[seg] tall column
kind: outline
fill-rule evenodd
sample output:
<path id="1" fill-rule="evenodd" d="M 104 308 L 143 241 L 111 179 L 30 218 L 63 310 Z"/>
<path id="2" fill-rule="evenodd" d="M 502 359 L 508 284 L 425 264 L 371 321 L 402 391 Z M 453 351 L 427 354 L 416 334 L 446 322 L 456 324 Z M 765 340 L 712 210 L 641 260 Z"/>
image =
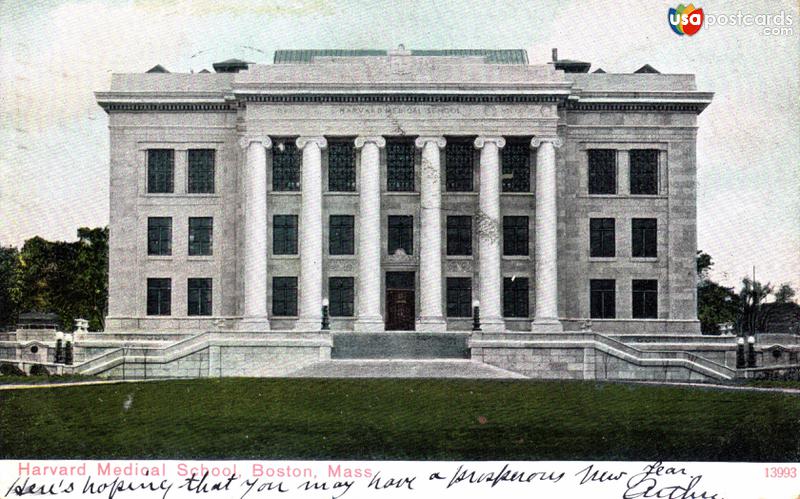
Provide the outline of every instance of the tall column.
<path id="1" fill-rule="evenodd" d="M 505 146 L 505 139 L 501 137 L 488 137 L 480 136 L 475 141 L 475 147 L 481 150 L 480 163 L 480 180 L 479 211 L 477 219 L 479 242 L 479 295 L 482 329 L 486 331 L 505 331 L 505 326 L 502 313 L 502 277 L 501 258 L 502 226 L 500 215 L 500 149 Z"/>
<path id="2" fill-rule="evenodd" d="M 421 235 L 420 248 L 420 310 L 417 329 L 424 331 L 446 331 L 446 324 L 443 313 L 442 296 L 442 263 L 441 192 L 440 149 L 444 148 L 446 144 L 444 137 L 418 137 L 415 142 L 417 148 L 422 148 L 420 218 L 420 231 Z"/>
<path id="3" fill-rule="evenodd" d="M 297 330 L 319 330 L 321 326 L 322 284 L 323 275 L 322 268 L 323 247 L 322 240 L 322 193 L 321 150 L 328 146 L 325 137 L 299 137 L 296 142 L 297 147 L 302 150 L 301 205 L 299 236 L 300 270 L 299 291 L 299 319 L 296 325 Z"/>
<path id="4" fill-rule="evenodd" d="M 555 157 L 555 148 L 562 146 L 562 139 L 555 137 L 535 137 L 531 143 L 531 148 L 537 148 L 536 177 L 535 250 L 535 313 L 532 329 L 536 332 L 556 332 L 564 330 L 558 318 L 557 245 L 557 227 L 558 223 L 557 200 L 557 175 Z"/>
<path id="5" fill-rule="evenodd" d="M 244 281 L 243 318 L 240 324 L 241 329 L 261 331 L 269 330 L 267 306 L 267 206 L 266 149 L 271 148 L 271 141 L 269 137 L 261 138 L 242 138 L 240 144 L 246 153 L 243 180 L 245 226 L 244 231 L 243 276 Z"/>
<path id="6" fill-rule="evenodd" d="M 385 139 L 379 135 L 374 137 L 359 137 L 355 139 L 355 147 L 361 151 L 359 197 L 358 264 L 358 300 L 357 319 L 354 326 L 356 331 L 384 331 L 384 324 L 380 309 L 381 299 L 381 233 L 380 210 L 380 149 L 385 147 Z"/>

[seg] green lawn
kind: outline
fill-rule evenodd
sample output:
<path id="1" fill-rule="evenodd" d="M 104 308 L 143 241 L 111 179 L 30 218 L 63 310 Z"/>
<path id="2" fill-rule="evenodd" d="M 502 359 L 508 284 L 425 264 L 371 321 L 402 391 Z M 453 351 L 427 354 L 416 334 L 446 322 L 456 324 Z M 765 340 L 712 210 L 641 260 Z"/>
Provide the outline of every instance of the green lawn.
<path id="1" fill-rule="evenodd" d="M 229 379 L 196 380 L 0 391 L 0 458 L 56 457 L 67 458 L 204 458 L 387 459 L 651 460 L 800 461 L 800 396 L 694 388 L 572 382 L 416 380 Z"/>

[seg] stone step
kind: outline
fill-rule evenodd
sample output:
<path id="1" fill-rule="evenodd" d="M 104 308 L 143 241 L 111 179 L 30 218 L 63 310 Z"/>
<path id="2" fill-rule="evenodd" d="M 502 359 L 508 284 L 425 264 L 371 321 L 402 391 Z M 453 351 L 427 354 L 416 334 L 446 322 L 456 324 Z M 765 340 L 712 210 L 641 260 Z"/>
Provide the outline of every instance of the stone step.
<path id="1" fill-rule="evenodd" d="M 331 359 L 470 359 L 470 350 L 468 344 L 470 333 L 432 333 L 408 331 L 404 332 L 355 333 L 334 333 Z"/>
<path id="2" fill-rule="evenodd" d="M 290 377 L 326 378 L 453 378 L 476 379 L 524 379 L 523 375 L 471 360 L 406 360 L 394 359 L 392 360 L 334 360 L 320 362 L 300 369 L 288 375 Z"/>

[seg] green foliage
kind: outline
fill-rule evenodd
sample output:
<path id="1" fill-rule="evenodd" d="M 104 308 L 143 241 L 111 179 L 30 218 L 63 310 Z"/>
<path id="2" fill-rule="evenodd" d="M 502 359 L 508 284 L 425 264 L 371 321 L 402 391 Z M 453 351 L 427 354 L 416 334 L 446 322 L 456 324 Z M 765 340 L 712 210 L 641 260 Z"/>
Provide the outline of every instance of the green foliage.
<path id="1" fill-rule="evenodd" d="M 698 288 L 698 317 L 701 323 L 701 330 L 703 334 L 719 334 L 718 325 L 722 323 L 735 323 L 739 317 L 740 301 L 738 295 L 730 288 L 724 287 L 713 281 L 709 280 L 704 280 L 699 283 Z"/>
<path id="2" fill-rule="evenodd" d="M 12 247 L 0 247 L 0 329 L 15 323 L 17 318 L 17 309 L 15 305 L 14 293 L 18 260 L 18 252 L 16 248 Z"/>
<path id="3" fill-rule="evenodd" d="M 793 302 L 796 295 L 796 291 L 792 287 L 790 283 L 786 282 L 781 284 L 778 289 L 775 293 L 775 301 L 778 303 L 788 303 Z"/>
<path id="4" fill-rule="evenodd" d="M 740 320 L 740 329 L 745 333 L 750 334 L 765 331 L 768 323 L 768 315 L 762 306 L 765 302 L 767 297 L 772 293 L 773 289 L 770 283 L 764 284 L 746 277 L 742 281 L 742 287 L 739 294 L 741 315 Z"/>

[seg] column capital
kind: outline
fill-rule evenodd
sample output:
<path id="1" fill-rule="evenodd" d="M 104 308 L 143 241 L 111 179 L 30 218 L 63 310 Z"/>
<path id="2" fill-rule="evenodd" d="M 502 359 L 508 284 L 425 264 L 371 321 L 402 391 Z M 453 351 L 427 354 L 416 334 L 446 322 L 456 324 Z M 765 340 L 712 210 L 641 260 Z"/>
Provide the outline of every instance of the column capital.
<path id="1" fill-rule="evenodd" d="M 323 136 L 307 137 L 302 136 L 297 138 L 296 143 L 297 147 L 302 150 L 308 144 L 312 142 L 316 143 L 320 149 L 325 149 L 327 146 L 327 140 Z"/>
<path id="2" fill-rule="evenodd" d="M 272 142 L 271 138 L 267 136 L 261 137 L 243 137 L 239 139 L 239 144 L 242 149 L 246 149 L 254 142 L 262 144 L 264 148 L 269 149 L 272 147 Z"/>
<path id="3" fill-rule="evenodd" d="M 546 136 L 541 137 L 534 137 L 531 141 L 531 148 L 538 148 L 544 142 L 549 142 L 556 148 L 560 148 L 564 142 L 562 138 L 557 136 L 552 136 L 550 137 Z"/>
<path id="4" fill-rule="evenodd" d="M 384 148 L 386 144 L 386 139 L 382 136 L 358 136 L 355 140 L 355 148 L 360 149 L 368 143 L 373 143 L 379 148 Z"/>
<path id="5" fill-rule="evenodd" d="M 491 142 L 495 143 L 498 148 L 502 148 L 506 145 L 506 141 L 503 137 L 495 136 L 478 136 L 474 142 L 474 146 L 478 149 L 482 149 L 486 143 L 490 143 Z"/>
<path id="6" fill-rule="evenodd" d="M 439 149 L 443 149 L 446 145 L 446 139 L 441 136 L 420 136 L 415 139 L 415 144 L 417 148 L 423 148 L 427 142 L 431 142 L 435 143 Z"/>

